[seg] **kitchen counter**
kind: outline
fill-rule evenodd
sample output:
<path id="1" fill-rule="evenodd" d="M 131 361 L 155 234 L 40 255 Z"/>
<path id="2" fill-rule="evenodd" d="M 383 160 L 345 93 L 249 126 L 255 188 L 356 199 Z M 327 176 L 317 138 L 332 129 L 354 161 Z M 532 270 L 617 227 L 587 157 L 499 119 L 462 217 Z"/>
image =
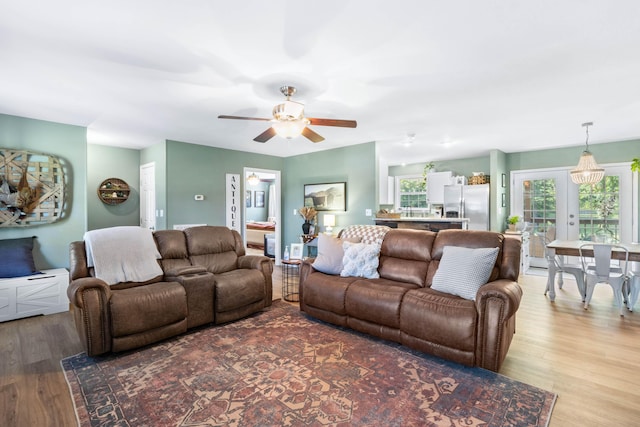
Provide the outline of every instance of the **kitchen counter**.
<path id="1" fill-rule="evenodd" d="M 427 217 L 412 217 L 390 218 L 376 218 L 374 220 L 376 225 L 385 225 L 394 228 L 404 228 L 437 231 L 445 229 L 467 229 L 468 227 L 469 218 L 449 218 Z"/>

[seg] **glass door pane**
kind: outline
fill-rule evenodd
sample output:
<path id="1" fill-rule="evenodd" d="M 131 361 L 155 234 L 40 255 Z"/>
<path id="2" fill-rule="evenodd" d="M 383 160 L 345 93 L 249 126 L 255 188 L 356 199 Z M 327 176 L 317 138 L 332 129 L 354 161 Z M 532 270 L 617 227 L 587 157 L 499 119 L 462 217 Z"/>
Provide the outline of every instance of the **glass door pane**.
<path id="1" fill-rule="evenodd" d="M 619 219 L 620 215 L 619 206 L 619 176 L 606 176 L 598 184 L 592 185 L 581 184 L 579 188 L 579 239 L 598 242 L 611 243 L 620 242 L 620 234 Z"/>
<path id="2" fill-rule="evenodd" d="M 512 204 L 511 215 L 519 215 L 527 224 L 527 230 L 530 234 L 529 252 L 531 266 L 538 267 L 546 267 L 547 263 L 544 255 L 545 247 L 545 241 L 549 242 L 555 239 L 566 239 L 566 221 L 557 222 L 559 218 L 566 218 L 566 205 L 557 201 L 562 199 L 561 194 L 566 191 L 566 171 L 534 171 L 532 172 L 520 172 L 514 173 L 514 195 Z"/>

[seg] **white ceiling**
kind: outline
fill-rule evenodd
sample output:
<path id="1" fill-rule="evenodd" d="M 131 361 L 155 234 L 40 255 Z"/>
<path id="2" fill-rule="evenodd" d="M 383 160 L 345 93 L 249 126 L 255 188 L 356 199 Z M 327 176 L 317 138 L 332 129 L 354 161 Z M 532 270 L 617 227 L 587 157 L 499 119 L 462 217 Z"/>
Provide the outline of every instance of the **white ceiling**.
<path id="1" fill-rule="evenodd" d="M 583 122 L 596 122 L 590 130 L 590 143 L 640 138 L 640 3 L 636 0 L 578 0 L 344 1 L 257 0 L 227 1 L 203 0 L 92 1 L 80 0 L 34 1 L 0 0 L 0 113 L 88 127 L 88 143 L 137 148 L 150 146 L 167 139 L 281 156 L 288 156 L 377 140 L 389 165 L 483 155 L 492 149 L 514 152 L 542 148 L 584 145 Z M 358 129 L 314 127 L 327 140 L 316 145 L 302 137 L 290 141 L 275 137 L 263 145 L 251 140 L 266 129 L 267 122 L 216 119 L 219 114 L 270 117 L 272 107 L 283 100 L 278 88 L 286 84 L 299 88 L 293 99 L 306 104 L 306 116 L 358 120 Z M 415 141 L 408 147 L 406 134 L 416 133 Z"/>

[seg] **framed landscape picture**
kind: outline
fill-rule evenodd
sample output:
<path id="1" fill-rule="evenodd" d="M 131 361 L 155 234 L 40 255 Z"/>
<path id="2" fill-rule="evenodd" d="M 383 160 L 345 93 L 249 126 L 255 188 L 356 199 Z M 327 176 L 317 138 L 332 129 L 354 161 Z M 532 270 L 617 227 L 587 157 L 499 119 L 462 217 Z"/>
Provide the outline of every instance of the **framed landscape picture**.
<path id="1" fill-rule="evenodd" d="M 304 184 L 304 207 L 312 207 L 319 211 L 346 211 L 346 182 L 334 182 L 332 183 L 310 184 Z"/>

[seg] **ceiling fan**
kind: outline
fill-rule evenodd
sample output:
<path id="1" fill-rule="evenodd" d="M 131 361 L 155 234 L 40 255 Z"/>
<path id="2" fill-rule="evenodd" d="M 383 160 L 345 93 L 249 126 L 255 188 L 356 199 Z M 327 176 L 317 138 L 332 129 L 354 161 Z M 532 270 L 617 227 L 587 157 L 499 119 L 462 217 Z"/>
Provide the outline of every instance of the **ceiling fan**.
<path id="1" fill-rule="evenodd" d="M 311 141 L 315 143 L 323 141 L 323 137 L 308 127 L 308 125 L 343 127 L 356 128 L 357 122 L 353 120 L 344 120 L 304 117 L 304 104 L 293 101 L 289 98 L 296 93 L 296 88 L 292 86 L 281 86 L 280 91 L 287 98 L 284 102 L 275 106 L 272 111 L 273 119 L 222 115 L 217 118 L 224 119 L 251 120 L 272 122 L 272 126 L 255 138 L 254 141 L 264 143 L 276 135 L 276 134 L 289 139 L 293 138 L 301 134 Z"/>

